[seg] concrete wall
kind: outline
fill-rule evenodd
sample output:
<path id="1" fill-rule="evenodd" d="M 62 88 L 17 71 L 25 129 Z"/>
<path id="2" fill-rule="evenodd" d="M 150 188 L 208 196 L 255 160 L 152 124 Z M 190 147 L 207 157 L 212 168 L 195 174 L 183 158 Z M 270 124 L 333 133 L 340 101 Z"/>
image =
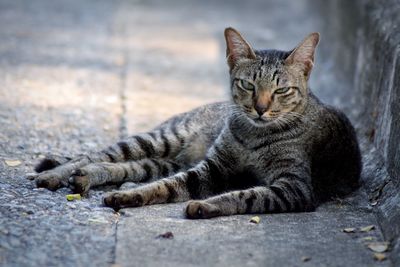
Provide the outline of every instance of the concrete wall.
<path id="1" fill-rule="evenodd" d="M 352 119 L 358 131 L 364 154 L 364 167 L 363 176 L 364 186 L 370 200 L 370 205 L 377 215 L 386 240 L 391 242 L 391 257 L 395 266 L 400 266 L 400 120 L 400 0 L 360 0 L 354 1 L 338 0 L 318 6 L 327 20 L 326 30 L 332 37 L 336 37 L 338 41 L 331 45 L 337 67 L 338 77 L 344 77 L 349 84 L 349 100 L 346 107 L 352 110 Z"/>

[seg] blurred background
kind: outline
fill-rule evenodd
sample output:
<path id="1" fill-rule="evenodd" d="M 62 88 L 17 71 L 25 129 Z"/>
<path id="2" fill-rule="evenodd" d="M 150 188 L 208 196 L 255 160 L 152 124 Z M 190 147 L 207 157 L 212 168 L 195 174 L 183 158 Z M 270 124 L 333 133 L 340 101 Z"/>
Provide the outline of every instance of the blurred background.
<path id="1" fill-rule="evenodd" d="M 236 27 L 255 48 L 264 49 L 272 48 L 286 50 L 292 49 L 310 32 L 321 31 L 322 39 L 311 84 L 320 96 L 329 102 L 338 104 L 338 88 L 343 87 L 343 83 L 337 84 L 334 80 L 334 63 L 329 44 L 336 41 L 324 29 L 325 22 L 318 7 L 308 0 L 290 1 L 143 1 L 139 0 L 123 1 L 0 1 L 0 100 L 3 111 L 6 107 L 14 111 L 8 123 L 12 123 L 16 135 L 25 127 L 24 131 L 40 132 L 41 140 L 50 135 L 69 137 L 69 142 L 58 142 L 57 138 L 49 138 L 49 145 L 26 143 L 27 147 L 41 153 L 51 148 L 62 147 L 61 151 L 72 146 L 90 148 L 102 143 L 99 134 L 115 140 L 130 133 L 148 130 L 172 115 L 206 103 L 227 99 L 228 72 L 225 59 L 224 29 L 229 26 Z"/>

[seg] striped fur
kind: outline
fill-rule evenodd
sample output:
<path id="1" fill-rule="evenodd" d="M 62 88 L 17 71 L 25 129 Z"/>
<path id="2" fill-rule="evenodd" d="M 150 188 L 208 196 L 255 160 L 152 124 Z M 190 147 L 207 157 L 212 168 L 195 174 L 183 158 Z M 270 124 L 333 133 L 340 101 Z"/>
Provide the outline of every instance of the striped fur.
<path id="1" fill-rule="evenodd" d="M 104 198 L 104 204 L 115 209 L 161 203 L 181 202 L 190 200 L 186 208 L 186 216 L 193 219 L 235 214 L 275 212 L 298 212 L 314 210 L 320 202 L 335 196 L 344 196 L 357 188 L 361 167 L 360 153 L 354 129 L 343 113 L 321 103 L 310 91 L 307 84 L 314 60 L 314 51 L 319 39 L 318 34 L 311 34 L 291 52 L 271 50 L 254 51 L 235 29 L 228 28 L 225 32 L 227 43 L 227 58 L 230 69 L 232 101 L 210 104 L 172 118 L 150 132 L 132 136 L 94 155 L 80 157 L 57 166 L 51 161 L 44 162 L 36 179 L 36 185 L 54 190 L 66 184 L 76 192 L 86 194 L 91 187 L 109 183 L 120 184 L 127 181 L 149 182 L 144 186 L 128 190 L 109 193 Z"/>

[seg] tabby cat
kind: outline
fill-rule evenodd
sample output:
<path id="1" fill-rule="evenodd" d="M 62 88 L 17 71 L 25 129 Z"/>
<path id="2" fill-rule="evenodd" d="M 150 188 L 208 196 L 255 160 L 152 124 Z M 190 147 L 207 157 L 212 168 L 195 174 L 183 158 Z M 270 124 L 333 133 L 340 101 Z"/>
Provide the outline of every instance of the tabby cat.
<path id="1" fill-rule="evenodd" d="M 231 90 L 231 101 L 207 105 L 169 119 L 150 132 L 136 135 L 117 143 L 98 153 L 77 158 L 64 163 L 50 158 L 43 160 L 36 168 L 37 174 L 35 178 L 37 186 L 55 190 L 63 186 L 69 186 L 76 193 L 86 194 L 91 187 L 108 183 L 121 184 L 128 181 L 149 183 L 134 189 L 109 193 L 104 198 L 104 204 L 117 210 L 124 207 L 135 207 L 152 204 L 189 201 L 185 210 L 186 217 L 195 219 L 235 214 L 313 211 L 319 203 L 336 196 L 344 196 L 357 188 L 361 169 L 361 159 L 355 132 L 349 121 L 343 113 L 320 102 L 307 87 L 314 60 L 314 53 L 319 40 L 319 33 L 311 33 L 293 51 L 263 50 L 254 50 L 234 28 L 226 28 L 225 33 Z"/>

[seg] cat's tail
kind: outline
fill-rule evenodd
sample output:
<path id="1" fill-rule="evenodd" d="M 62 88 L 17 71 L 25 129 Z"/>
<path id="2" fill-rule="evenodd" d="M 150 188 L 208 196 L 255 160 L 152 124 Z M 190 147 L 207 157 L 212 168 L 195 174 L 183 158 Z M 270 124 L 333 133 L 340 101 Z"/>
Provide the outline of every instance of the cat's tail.
<path id="1" fill-rule="evenodd" d="M 35 172 L 39 173 L 48 170 L 53 169 L 58 166 L 63 164 L 71 160 L 71 158 L 67 157 L 60 156 L 56 155 L 48 155 L 37 164 L 34 169 L 36 171 Z"/>

